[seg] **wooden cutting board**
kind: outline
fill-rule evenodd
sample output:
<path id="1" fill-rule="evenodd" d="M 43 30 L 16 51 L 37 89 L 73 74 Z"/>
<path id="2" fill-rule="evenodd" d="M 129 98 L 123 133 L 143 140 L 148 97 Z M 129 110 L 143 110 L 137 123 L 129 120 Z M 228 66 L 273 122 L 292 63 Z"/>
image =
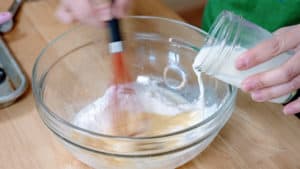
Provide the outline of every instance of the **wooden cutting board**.
<path id="1" fill-rule="evenodd" d="M 236 108 L 234 114 L 214 141 L 203 153 L 187 164 L 179 169 L 300 169 L 300 120 L 293 116 L 284 116 L 281 112 L 281 106 L 269 103 L 255 103 L 245 94 L 239 92 Z M 16 104 L 0 111 L 0 169 L 87 169 L 89 168 L 71 156 L 44 125 L 40 119 L 34 103 L 31 88 Z M 54 13 L 58 0 L 39 0 L 35 1 L 29 1 L 24 4 L 17 18 L 16 26 L 13 31 L 4 36 L 11 50 L 30 79 L 34 61 L 43 47 L 54 38 L 74 25 L 62 25 L 54 18 Z M 137 0 L 134 5 L 133 14 L 164 16 L 171 18 L 180 19 L 174 12 L 165 6 L 158 0 Z"/>

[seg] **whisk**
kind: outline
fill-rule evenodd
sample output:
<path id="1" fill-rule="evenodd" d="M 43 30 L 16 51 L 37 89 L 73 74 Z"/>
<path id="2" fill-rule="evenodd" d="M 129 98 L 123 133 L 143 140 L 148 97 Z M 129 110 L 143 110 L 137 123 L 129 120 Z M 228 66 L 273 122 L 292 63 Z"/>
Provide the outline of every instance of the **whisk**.
<path id="1" fill-rule="evenodd" d="M 132 96 L 134 96 L 135 92 L 133 88 L 128 87 L 128 84 L 132 81 L 129 74 L 124 62 L 123 43 L 120 28 L 119 21 L 117 18 L 113 17 L 107 24 L 110 31 L 110 37 L 109 50 L 111 54 L 112 60 L 113 70 L 113 82 L 114 90 L 110 102 L 111 102 L 110 106 L 112 115 L 110 115 L 112 124 L 113 132 L 119 135 L 131 136 L 137 133 L 137 128 L 132 124 L 137 124 L 141 117 L 141 115 L 136 114 L 133 112 L 125 112 L 124 107 L 124 103 L 133 105 L 136 104 Z M 112 0 L 112 5 L 114 2 Z M 126 101 L 123 100 L 126 99 Z"/>

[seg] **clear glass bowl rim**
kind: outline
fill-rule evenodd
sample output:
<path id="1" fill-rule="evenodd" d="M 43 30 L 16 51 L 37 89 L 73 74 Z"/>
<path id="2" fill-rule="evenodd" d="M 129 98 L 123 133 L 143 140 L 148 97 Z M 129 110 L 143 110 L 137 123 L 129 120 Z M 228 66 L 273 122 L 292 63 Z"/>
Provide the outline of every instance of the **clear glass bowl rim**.
<path id="1" fill-rule="evenodd" d="M 46 104 L 44 103 L 42 98 L 43 96 L 41 90 L 39 90 L 43 83 L 43 79 L 45 79 L 47 72 L 43 72 L 44 77 L 37 81 L 37 70 L 39 65 L 39 61 L 41 60 L 43 56 L 46 52 L 48 48 L 50 48 L 58 41 L 82 26 L 83 25 L 79 25 L 66 31 L 54 39 L 45 46 L 42 50 L 35 61 L 34 66 L 32 72 L 32 87 L 34 98 L 36 102 L 37 106 L 39 106 L 44 110 L 38 113 L 45 113 L 49 114 L 51 118 L 68 128 L 79 131 L 85 134 L 90 135 L 97 137 L 109 138 L 127 140 L 142 140 L 153 139 L 164 138 L 181 134 L 192 130 L 202 126 L 208 123 L 213 120 L 216 116 L 225 111 L 229 108 L 234 101 L 237 94 L 237 88 L 236 88 L 229 84 L 227 84 L 230 89 L 230 95 L 227 100 L 226 99 L 222 106 L 218 108 L 211 116 L 200 122 L 196 124 L 182 130 L 177 131 L 161 135 L 154 136 L 148 137 L 136 137 L 120 136 L 108 135 L 91 131 L 77 126 L 69 122 L 50 110 Z M 161 21 L 181 25 L 199 33 L 203 35 L 207 36 L 206 32 L 197 27 L 181 21 L 173 19 L 155 16 L 127 16 L 128 19 L 153 20 Z M 42 119 L 46 126 L 56 134 L 55 129 L 52 129 L 45 121 L 45 119 Z"/>

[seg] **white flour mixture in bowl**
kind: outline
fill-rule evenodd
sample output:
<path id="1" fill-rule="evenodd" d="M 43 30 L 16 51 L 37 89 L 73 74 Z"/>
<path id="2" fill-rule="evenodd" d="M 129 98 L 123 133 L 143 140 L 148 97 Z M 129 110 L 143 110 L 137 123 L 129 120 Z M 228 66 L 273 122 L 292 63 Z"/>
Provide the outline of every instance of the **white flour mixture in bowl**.
<path id="1" fill-rule="evenodd" d="M 148 137 L 162 135 L 182 130 L 196 124 L 204 118 L 204 112 L 202 107 L 201 109 L 201 104 L 191 104 L 183 97 L 169 90 L 156 86 L 148 86 L 136 83 L 109 87 L 103 96 L 80 111 L 75 117 L 73 121 L 73 124 L 84 129 L 108 135 L 138 137 Z M 113 97 L 117 94 L 117 98 Z"/>

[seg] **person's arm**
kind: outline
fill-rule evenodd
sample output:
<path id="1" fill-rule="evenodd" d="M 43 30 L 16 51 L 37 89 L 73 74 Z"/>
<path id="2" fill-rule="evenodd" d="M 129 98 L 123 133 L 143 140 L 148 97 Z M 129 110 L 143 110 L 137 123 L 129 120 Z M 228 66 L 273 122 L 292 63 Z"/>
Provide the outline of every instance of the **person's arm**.
<path id="1" fill-rule="evenodd" d="M 299 90 L 300 86 L 300 25 L 296 25 L 282 28 L 275 32 L 273 38 L 263 42 L 260 44 L 244 53 L 236 62 L 236 67 L 241 70 L 245 70 L 268 60 L 280 54 L 289 50 L 293 50 L 294 54 L 287 62 L 276 69 L 254 75 L 244 80 L 242 84 L 242 90 L 250 93 L 253 100 L 260 102 L 267 101 L 280 96 L 290 93 L 294 91 Z M 300 98 L 298 98 L 286 105 L 283 110 L 285 114 L 294 114 L 300 112 Z"/>
<path id="2" fill-rule="evenodd" d="M 10 12 L 0 12 L 0 25 L 6 22 L 12 18 L 12 16 Z"/>
<path id="3" fill-rule="evenodd" d="M 71 0 L 61 0 L 60 4 L 57 11 L 57 15 L 60 20 L 64 23 L 70 23 L 76 21 L 86 24 L 99 26 L 103 24 L 103 22 L 109 20 L 112 16 L 119 18 L 125 16 L 127 13 L 131 0 L 115 0 L 114 4 L 108 3 L 103 3 L 102 0 L 75 0 L 77 1 Z"/>

